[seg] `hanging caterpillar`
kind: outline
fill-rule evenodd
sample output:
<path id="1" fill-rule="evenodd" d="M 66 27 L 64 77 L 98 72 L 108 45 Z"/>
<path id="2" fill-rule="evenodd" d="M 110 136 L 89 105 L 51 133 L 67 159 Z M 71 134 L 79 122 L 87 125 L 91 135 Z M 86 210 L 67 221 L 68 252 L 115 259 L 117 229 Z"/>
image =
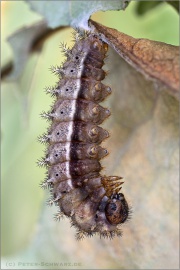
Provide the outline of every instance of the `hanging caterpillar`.
<path id="1" fill-rule="evenodd" d="M 107 150 L 101 147 L 101 142 L 110 136 L 106 130 L 99 126 L 110 114 L 109 110 L 99 105 L 111 92 L 111 87 L 104 85 L 101 81 L 106 77 L 106 72 L 102 69 L 108 48 L 108 45 L 95 34 L 78 30 L 74 33 L 75 43 L 72 49 L 68 49 L 63 43 L 61 46 L 66 57 L 66 61 L 62 67 L 51 67 L 52 72 L 58 75 L 59 80 L 56 87 L 45 90 L 57 99 L 49 112 L 40 114 L 45 118 L 50 119 L 52 122 L 48 132 L 39 138 L 39 141 L 48 145 L 45 157 L 38 162 L 39 166 L 47 166 L 47 179 L 41 183 L 41 187 L 50 187 L 52 197 L 49 204 L 54 203 L 60 207 L 55 219 L 58 219 L 64 215 L 71 218 L 71 223 L 77 228 L 77 238 L 80 239 L 86 236 L 91 236 L 97 233 L 101 236 L 112 238 L 114 235 L 121 236 L 120 226 L 128 219 L 129 213 L 129 207 L 123 194 L 120 193 L 122 182 L 122 177 L 116 176 L 107 176 L 101 175 L 101 168 L 100 160 L 108 154 Z"/>

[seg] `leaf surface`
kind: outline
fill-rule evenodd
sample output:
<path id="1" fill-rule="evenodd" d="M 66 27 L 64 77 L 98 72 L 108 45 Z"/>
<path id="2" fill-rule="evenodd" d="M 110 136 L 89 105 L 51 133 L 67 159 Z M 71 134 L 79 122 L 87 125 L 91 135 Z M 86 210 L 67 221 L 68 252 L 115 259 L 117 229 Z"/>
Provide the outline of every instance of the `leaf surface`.
<path id="1" fill-rule="evenodd" d="M 179 98 L 180 78 L 179 74 L 180 70 L 179 53 L 179 46 L 175 46 L 161 42 L 154 41 L 147 39 L 136 39 L 132 37 L 120 32 L 116 30 L 102 25 L 91 20 L 91 25 L 95 27 L 95 31 L 99 33 L 102 38 L 114 49 L 118 52 L 118 54 L 126 60 L 130 64 L 148 78 L 162 84 L 171 94 L 177 98 Z"/>
<path id="2" fill-rule="evenodd" d="M 48 27 L 55 28 L 61 26 L 68 26 L 70 25 L 74 27 L 82 27 L 86 29 L 88 28 L 88 21 L 91 15 L 96 12 L 100 10 L 104 11 L 109 10 L 118 10 L 125 9 L 129 2 L 124 0 L 106 1 L 101 0 L 97 1 L 42 1 L 38 1 L 26 0 L 29 5 L 33 11 L 35 11 L 44 16 L 48 23 Z"/>

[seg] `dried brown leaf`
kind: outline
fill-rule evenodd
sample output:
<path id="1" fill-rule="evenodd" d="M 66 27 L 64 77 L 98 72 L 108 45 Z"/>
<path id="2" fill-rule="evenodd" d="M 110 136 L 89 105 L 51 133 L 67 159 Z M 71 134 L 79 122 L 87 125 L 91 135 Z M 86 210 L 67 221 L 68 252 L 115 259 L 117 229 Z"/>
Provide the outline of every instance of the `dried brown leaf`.
<path id="1" fill-rule="evenodd" d="M 179 98 L 179 89 L 180 85 L 179 76 L 180 69 L 179 56 L 179 47 L 164 43 L 141 38 L 137 39 L 120 32 L 116 30 L 102 25 L 91 20 L 90 21 L 91 26 L 95 28 L 95 31 L 99 33 L 102 37 L 110 46 L 116 50 L 118 54 L 122 57 L 130 64 L 148 78 L 154 80 L 164 86 L 167 91 L 177 98 Z"/>

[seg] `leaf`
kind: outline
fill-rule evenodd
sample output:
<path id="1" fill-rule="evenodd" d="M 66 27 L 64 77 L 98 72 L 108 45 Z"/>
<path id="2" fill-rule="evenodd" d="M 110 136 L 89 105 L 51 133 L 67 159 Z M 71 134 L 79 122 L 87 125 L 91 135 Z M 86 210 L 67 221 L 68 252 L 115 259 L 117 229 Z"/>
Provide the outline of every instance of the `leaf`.
<path id="1" fill-rule="evenodd" d="M 174 7 L 177 12 L 179 13 L 179 1 L 175 1 L 169 0 L 171 1 L 166 1 L 167 3 Z"/>
<path id="2" fill-rule="evenodd" d="M 26 26 L 20 29 L 11 35 L 8 39 L 8 41 L 13 51 L 14 57 L 14 64 L 13 62 L 14 67 L 10 75 L 7 76 L 6 79 L 13 80 L 18 78 L 21 74 L 23 70 L 30 53 L 32 45 L 36 40 L 38 38 L 43 36 L 47 31 L 47 27 L 46 22 L 43 20 L 39 22 L 29 26 Z"/>
<path id="3" fill-rule="evenodd" d="M 120 56 L 124 58 L 127 62 L 143 74 L 149 79 L 153 80 L 158 83 L 164 86 L 171 94 L 177 98 L 179 98 L 180 77 L 179 74 L 180 69 L 179 56 L 179 47 L 171 45 L 161 42 L 154 41 L 146 39 L 136 39 L 123 33 L 117 31 L 117 30 L 110 28 L 104 26 L 91 20 L 90 19 L 90 23 L 105 41 L 113 48 L 117 51 Z"/>
<path id="4" fill-rule="evenodd" d="M 156 7 L 160 4 L 164 4 L 162 3 L 166 2 L 175 8 L 176 11 L 179 12 L 179 1 L 174 1 L 170 0 L 172 1 L 141 1 L 137 2 L 136 11 L 138 15 L 143 15 L 147 12 Z"/>
<path id="5" fill-rule="evenodd" d="M 147 12 L 156 7 L 160 4 L 164 2 L 161 1 L 139 1 L 138 3 L 137 1 L 136 11 L 138 15 L 143 15 Z"/>
<path id="6" fill-rule="evenodd" d="M 61 26 L 68 26 L 70 25 L 74 27 L 81 27 L 87 29 L 88 27 L 88 21 L 90 16 L 94 13 L 100 10 L 104 11 L 109 10 L 118 10 L 125 9 L 130 1 L 121 0 L 109 1 L 100 0 L 98 1 L 36 1 L 26 0 L 30 6 L 32 10 L 44 16 L 48 23 L 48 27 L 55 28 Z"/>

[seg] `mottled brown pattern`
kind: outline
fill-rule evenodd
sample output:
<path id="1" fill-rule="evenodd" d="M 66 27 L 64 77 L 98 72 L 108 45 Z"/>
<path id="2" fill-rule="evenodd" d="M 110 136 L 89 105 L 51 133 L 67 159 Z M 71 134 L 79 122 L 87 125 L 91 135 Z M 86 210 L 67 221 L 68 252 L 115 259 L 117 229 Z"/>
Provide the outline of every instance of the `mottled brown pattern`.
<path id="1" fill-rule="evenodd" d="M 121 57 L 122 57 L 130 64 L 147 77 L 165 86 L 167 91 L 172 95 L 179 99 L 180 78 L 179 74 L 180 70 L 179 53 L 179 46 L 175 46 L 161 42 L 145 39 L 137 39 L 120 32 L 115 29 L 109 28 L 100 24 L 90 20 L 92 27 L 95 27 L 95 31 L 101 35 L 106 42 L 116 50 Z"/>

